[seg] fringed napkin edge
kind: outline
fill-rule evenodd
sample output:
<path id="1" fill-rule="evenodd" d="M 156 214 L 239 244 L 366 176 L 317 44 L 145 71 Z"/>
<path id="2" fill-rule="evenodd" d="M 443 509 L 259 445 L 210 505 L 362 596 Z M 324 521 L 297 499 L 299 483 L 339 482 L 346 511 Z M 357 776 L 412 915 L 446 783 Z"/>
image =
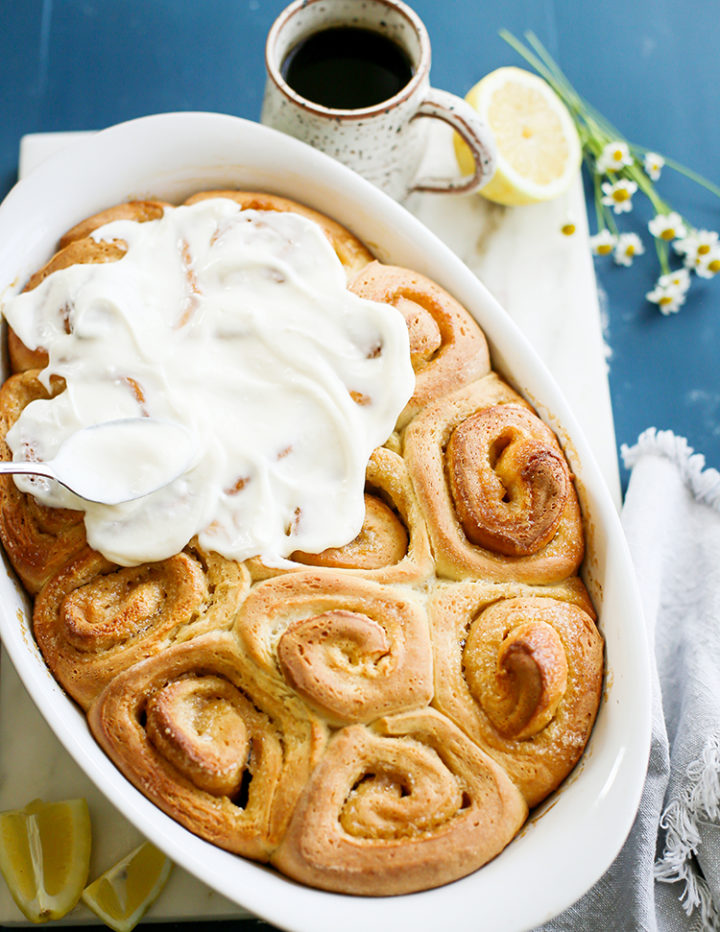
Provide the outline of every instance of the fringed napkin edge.
<path id="1" fill-rule="evenodd" d="M 720 825 L 720 734 L 709 737 L 701 756 L 687 768 L 688 784 L 681 797 L 672 801 L 661 815 L 660 826 L 666 831 L 665 846 L 662 856 L 655 862 L 654 875 L 658 882 L 684 884 L 680 902 L 689 916 L 698 908 L 704 928 L 720 931 L 720 917 L 705 879 L 699 871 L 695 856 L 701 841 L 699 824 L 705 820 Z M 668 430 L 649 428 L 640 435 L 634 446 L 622 445 L 621 452 L 625 466 L 630 470 L 645 455 L 663 456 L 676 464 L 682 478 L 696 500 L 720 512 L 720 471 L 706 467 L 704 455 L 694 452 L 685 439 Z"/>

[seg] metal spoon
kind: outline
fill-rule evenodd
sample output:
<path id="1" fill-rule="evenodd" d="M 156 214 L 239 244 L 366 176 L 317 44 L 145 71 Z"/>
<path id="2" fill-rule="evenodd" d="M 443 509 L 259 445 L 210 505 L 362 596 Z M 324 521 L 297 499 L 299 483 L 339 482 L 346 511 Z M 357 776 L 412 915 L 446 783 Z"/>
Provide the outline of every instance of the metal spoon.
<path id="1" fill-rule="evenodd" d="M 138 499 L 171 483 L 188 468 L 194 453 L 193 437 L 180 423 L 150 418 L 127 418 L 102 423 L 79 430 L 65 440 L 52 460 L 42 462 L 26 461 L 0 462 L 0 474 L 23 474 L 40 476 L 55 480 L 75 494 L 89 502 L 114 505 Z"/>

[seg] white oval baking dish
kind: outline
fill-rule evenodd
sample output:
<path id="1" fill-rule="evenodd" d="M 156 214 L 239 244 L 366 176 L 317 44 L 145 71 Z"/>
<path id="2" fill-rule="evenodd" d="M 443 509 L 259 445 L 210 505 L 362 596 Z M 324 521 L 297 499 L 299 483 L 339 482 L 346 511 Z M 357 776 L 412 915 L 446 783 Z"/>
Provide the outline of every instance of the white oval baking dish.
<path id="1" fill-rule="evenodd" d="M 439 282 L 469 309 L 487 334 L 495 367 L 530 401 L 561 438 L 577 478 L 588 534 L 585 578 L 599 610 L 601 629 L 606 641 L 606 684 L 596 725 L 584 757 L 566 782 L 531 818 L 518 837 L 489 865 L 459 881 L 431 891 L 392 898 L 352 898 L 302 887 L 264 867 L 232 855 L 192 835 L 146 800 L 112 765 L 90 735 L 85 718 L 50 675 L 34 643 L 28 619 L 28 605 L 10 569 L 0 573 L 0 637 L 27 690 L 57 736 L 86 773 L 138 829 L 209 886 L 268 921 L 293 932 L 352 932 L 376 928 L 434 932 L 438 929 L 516 931 L 539 925 L 575 901 L 603 874 L 622 845 L 634 818 L 645 776 L 650 735 L 650 667 L 644 625 L 630 558 L 616 510 L 580 428 L 554 381 L 515 325 L 470 270 L 411 214 L 354 173 L 302 143 L 257 124 L 229 116 L 206 113 L 174 113 L 141 118 L 105 130 L 52 156 L 12 190 L 0 207 L 0 293 L 18 288 L 50 256 L 60 235 L 80 219 L 123 200 L 154 196 L 177 202 L 197 190 L 229 186 L 269 191 L 299 200 L 339 220 L 364 241 L 379 259 L 414 268 Z"/>

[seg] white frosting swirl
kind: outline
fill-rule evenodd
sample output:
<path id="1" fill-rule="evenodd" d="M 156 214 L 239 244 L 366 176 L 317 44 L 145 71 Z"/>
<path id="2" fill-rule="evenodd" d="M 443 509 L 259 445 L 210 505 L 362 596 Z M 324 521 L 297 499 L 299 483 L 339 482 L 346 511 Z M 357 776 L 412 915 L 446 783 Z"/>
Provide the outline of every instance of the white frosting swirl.
<path id="1" fill-rule="evenodd" d="M 216 198 L 166 210 L 163 218 L 150 222 L 115 221 L 93 232 L 94 239 L 126 242 L 128 252 L 116 262 L 74 265 L 49 275 L 36 289 L 7 298 L 2 311 L 17 335 L 30 348 L 45 347 L 50 359 L 41 379 L 57 375 L 66 379 L 67 389 L 53 399 L 31 402 L 7 436 L 16 459 L 51 459 L 66 438 L 85 426 L 142 415 L 180 423 L 196 437 L 196 454 L 187 471 L 171 484 L 137 501 L 114 506 L 91 505 L 54 483 L 15 477 L 19 487 L 49 505 L 84 509 L 89 543 L 111 560 L 126 565 L 162 559 L 177 552 L 197 533 L 203 546 L 240 561 L 254 555 L 276 564 L 295 550 L 314 552 L 349 542 L 362 527 L 365 466 L 373 449 L 385 442 L 414 388 L 406 323 L 396 308 L 359 298 L 347 290 L 344 269 L 319 226 L 298 214 L 245 210 L 229 199 Z M 145 437 L 137 446 L 128 441 L 120 466 L 129 478 L 148 451 Z"/>

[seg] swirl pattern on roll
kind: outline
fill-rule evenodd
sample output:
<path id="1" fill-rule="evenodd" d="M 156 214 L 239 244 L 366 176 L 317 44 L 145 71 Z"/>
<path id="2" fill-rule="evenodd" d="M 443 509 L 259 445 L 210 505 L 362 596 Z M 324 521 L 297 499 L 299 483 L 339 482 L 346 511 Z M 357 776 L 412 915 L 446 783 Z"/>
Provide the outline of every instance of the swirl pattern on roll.
<path id="1" fill-rule="evenodd" d="M 247 564 L 254 579 L 263 579 L 293 569 L 302 569 L 312 566 L 339 570 L 385 583 L 421 582 L 432 574 L 434 568 L 427 531 L 404 461 L 400 455 L 384 447 L 375 449 L 370 458 L 366 472 L 364 523 L 357 537 L 344 546 L 328 549 L 318 554 L 296 552 L 290 556 L 297 566 L 269 567 L 256 558 L 251 559 Z"/>
<path id="2" fill-rule="evenodd" d="M 532 409 L 494 373 L 426 408 L 408 427 L 404 439 L 406 461 L 428 524 L 438 571 L 454 580 L 477 576 L 497 581 L 514 579 L 529 583 L 545 584 L 559 581 L 575 573 L 585 552 L 582 519 L 570 469 L 554 434 Z"/>
<path id="3" fill-rule="evenodd" d="M 411 270 L 374 261 L 350 282 L 350 289 L 363 298 L 389 304 L 397 308 L 405 316 L 410 338 L 411 361 L 416 375 L 415 392 L 398 420 L 398 426 L 402 427 L 423 407 L 437 398 L 489 372 L 490 366 L 488 350 L 484 335 L 466 309 L 435 282 Z"/>
<path id="4" fill-rule="evenodd" d="M 102 688 L 117 674 L 139 660 L 158 653 L 174 642 L 188 640 L 205 631 L 231 627 L 238 607 L 249 585 L 249 575 L 243 566 L 213 553 L 205 553 L 192 543 L 184 551 L 164 561 L 121 569 L 88 547 L 84 549 L 49 581 L 35 600 L 32 629 L 46 662 L 56 678 L 76 701 L 86 709 Z"/>
<path id="5" fill-rule="evenodd" d="M 327 571 L 288 574 L 262 583 L 250 593 L 239 611 L 235 628 L 239 639 L 251 660 L 272 679 L 289 686 L 332 725 L 369 721 L 385 713 L 427 705 L 432 697 L 432 661 L 427 618 L 421 601 L 406 591 Z"/>
<path id="6" fill-rule="evenodd" d="M 285 696 L 281 701 L 259 685 L 231 633 L 214 631 L 173 646 L 116 676 L 94 702 L 87 716 L 95 738 L 128 778 L 162 809 L 193 832 L 229 850 L 253 859 L 266 860 L 281 838 L 291 811 L 326 741 L 325 728 Z"/>
<path id="7" fill-rule="evenodd" d="M 0 536 L 11 564 L 28 592 L 35 595 L 42 587 L 71 557 L 85 546 L 86 538 L 82 512 L 43 506 L 33 496 L 20 492 L 11 475 L 0 476 Z M 63 388 L 60 380 L 53 380 L 50 394 L 38 379 L 38 372 L 33 369 L 10 377 L 0 388 L 0 459 L 10 461 L 13 454 L 4 439 L 26 405 L 35 400 L 47 398 Z"/>
<path id="8" fill-rule="evenodd" d="M 389 716 L 369 726 L 355 725 L 344 728 L 333 737 L 301 797 L 282 843 L 271 861 L 290 876 L 314 887 L 357 894 L 394 895 L 437 886 L 467 875 L 498 854 L 513 837 L 528 814 L 524 799 L 502 769 L 444 716 L 431 709 Z"/>
<path id="9" fill-rule="evenodd" d="M 602 683 L 603 642 L 595 623 L 593 608 L 583 584 L 576 578 L 560 586 L 538 588 L 471 582 L 456 585 L 438 584 L 431 597 L 430 607 L 436 670 L 434 704 L 498 761 L 522 791 L 530 807 L 536 805 L 564 779 L 577 762 L 589 738 L 597 710 Z"/>

